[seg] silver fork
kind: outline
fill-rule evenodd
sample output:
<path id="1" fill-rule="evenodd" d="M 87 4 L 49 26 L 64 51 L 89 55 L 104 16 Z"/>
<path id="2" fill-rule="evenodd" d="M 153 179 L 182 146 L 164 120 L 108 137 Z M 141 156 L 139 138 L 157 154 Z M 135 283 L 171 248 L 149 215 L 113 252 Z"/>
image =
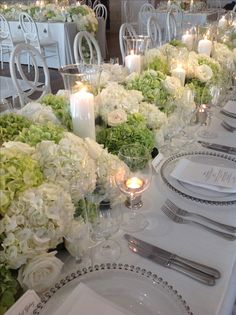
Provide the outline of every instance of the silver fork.
<path id="1" fill-rule="evenodd" d="M 221 124 L 221 126 L 225 129 L 230 132 L 232 132 L 236 131 L 236 128 L 232 126 L 225 121 L 222 121 Z"/>
<path id="2" fill-rule="evenodd" d="M 236 236 L 232 234 L 227 233 L 216 230 L 210 227 L 195 221 L 187 219 L 184 219 L 181 217 L 172 212 L 167 206 L 163 205 L 161 208 L 162 211 L 173 221 L 177 223 L 183 224 L 187 224 L 188 223 L 202 228 L 213 233 L 214 234 L 224 238 L 231 241 L 236 240 Z"/>
<path id="3" fill-rule="evenodd" d="M 213 225 L 220 227 L 220 228 L 231 232 L 236 233 L 236 227 L 234 226 L 227 225 L 216 221 L 202 215 L 192 212 L 190 212 L 181 208 L 180 208 L 170 200 L 168 198 L 165 202 L 165 203 L 170 210 L 176 214 L 182 216 L 190 216 L 204 220 L 207 222 L 212 224 Z"/>

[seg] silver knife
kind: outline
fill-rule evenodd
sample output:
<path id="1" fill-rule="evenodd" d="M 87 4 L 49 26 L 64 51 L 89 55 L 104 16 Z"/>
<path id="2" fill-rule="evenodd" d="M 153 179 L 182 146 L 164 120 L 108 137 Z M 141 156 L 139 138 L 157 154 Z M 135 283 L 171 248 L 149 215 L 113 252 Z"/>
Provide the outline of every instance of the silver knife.
<path id="1" fill-rule="evenodd" d="M 172 269 L 192 278 L 193 279 L 198 281 L 204 284 L 211 286 L 215 285 L 215 278 L 209 275 L 199 271 L 189 266 L 181 264 L 179 264 L 167 258 L 161 257 L 163 256 L 158 256 L 149 252 L 147 252 L 135 245 L 131 244 L 130 243 L 129 247 L 133 252 L 145 258 L 149 259 L 158 264 L 168 268 Z"/>
<path id="2" fill-rule="evenodd" d="M 218 144 L 214 143 L 210 143 L 203 141 L 198 141 L 198 143 L 199 143 L 204 147 L 214 150 L 230 154 L 236 155 L 236 147 L 234 147 Z"/>
<path id="3" fill-rule="evenodd" d="M 207 274 L 216 279 L 220 278 L 221 276 L 220 272 L 216 269 L 208 266 L 188 259 L 177 255 L 166 250 L 158 247 L 154 245 L 148 243 L 142 240 L 136 238 L 128 234 L 124 234 L 125 239 L 129 241 L 128 242 L 138 246 L 141 248 L 143 248 L 148 252 L 157 256 L 160 256 L 168 259 L 179 264 L 183 264 L 195 269 L 206 274 Z"/>
<path id="4" fill-rule="evenodd" d="M 236 114 L 232 113 L 229 112 L 223 109 L 219 112 L 222 114 L 228 117 L 236 119 L 234 118 L 236 118 Z"/>

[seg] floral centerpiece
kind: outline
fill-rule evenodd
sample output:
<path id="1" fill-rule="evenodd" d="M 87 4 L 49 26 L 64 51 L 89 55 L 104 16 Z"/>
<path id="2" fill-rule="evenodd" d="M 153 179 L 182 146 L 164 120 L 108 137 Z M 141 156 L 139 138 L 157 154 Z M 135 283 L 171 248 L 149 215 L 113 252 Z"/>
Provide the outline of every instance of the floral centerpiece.
<path id="1" fill-rule="evenodd" d="M 75 22 L 77 26 L 77 31 L 87 31 L 95 34 L 98 27 L 98 23 L 93 10 L 89 7 L 85 5 L 75 6 L 61 7 L 58 5 L 49 3 L 43 6 L 38 5 L 34 4 L 28 5 L 17 4 L 13 5 L 0 5 L 0 11 L 7 19 L 12 20 L 18 20 L 20 12 L 26 12 L 36 21 L 47 21 L 70 22 Z"/>

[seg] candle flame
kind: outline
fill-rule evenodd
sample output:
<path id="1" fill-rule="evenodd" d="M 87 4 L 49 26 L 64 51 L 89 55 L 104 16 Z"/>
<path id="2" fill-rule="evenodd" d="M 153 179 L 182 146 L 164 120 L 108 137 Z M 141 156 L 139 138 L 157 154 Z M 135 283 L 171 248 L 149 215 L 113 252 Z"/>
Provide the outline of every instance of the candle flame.
<path id="1" fill-rule="evenodd" d="M 131 189 L 138 189 L 142 187 L 144 183 L 142 179 L 136 177 L 132 177 L 132 178 L 127 179 L 126 184 L 127 187 Z"/>
<path id="2" fill-rule="evenodd" d="M 131 50 L 130 53 L 132 55 L 134 55 L 134 50 Z"/>

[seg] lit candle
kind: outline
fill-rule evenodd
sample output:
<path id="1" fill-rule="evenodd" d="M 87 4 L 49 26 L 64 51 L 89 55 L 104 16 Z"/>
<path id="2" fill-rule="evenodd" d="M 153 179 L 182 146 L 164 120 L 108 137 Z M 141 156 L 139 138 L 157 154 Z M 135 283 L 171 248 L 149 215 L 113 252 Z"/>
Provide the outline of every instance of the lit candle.
<path id="1" fill-rule="evenodd" d="M 207 115 L 207 106 L 204 104 L 202 104 L 199 108 L 197 116 L 198 120 L 201 124 L 205 124 L 206 123 Z"/>
<path id="2" fill-rule="evenodd" d="M 167 5 L 167 9 L 169 9 L 171 5 L 171 1 L 169 0 L 168 0 Z"/>
<path id="3" fill-rule="evenodd" d="M 142 189 L 144 185 L 144 181 L 141 179 L 137 177 L 132 177 L 128 179 L 127 179 L 125 183 L 126 186 L 131 193 L 136 193 L 141 190 L 142 190 Z"/>
<path id="4" fill-rule="evenodd" d="M 226 28 L 227 26 L 227 21 L 225 17 L 226 16 L 222 16 L 218 23 L 218 27 L 221 28 Z"/>
<path id="5" fill-rule="evenodd" d="M 128 68 L 130 73 L 135 72 L 140 73 L 141 71 L 142 60 L 140 55 L 136 55 L 132 49 L 129 56 L 128 54 L 125 58 L 125 67 L 127 67 Z"/>
<path id="6" fill-rule="evenodd" d="M 80 91 L 75 93 L 70 96 L 70 107 L 72 119 L 73 129 L 74 133 L 83 138 L 89 137 L 95 140 L 95 128 L 94 105 L 94 97 L 92 93 L 86 91 L 86 89 L 81 89 Z"/>
<path id="7" fill-rule="evenodd" d="M 206 36 L 205 35 L 204 39 L 200 40 L 198 44 L 198 53 L 203 54 L 205 54 L 209 56 L 211 55 L 212 47 L 212 42 L 206 38 L 208 37 Z"/>
<path id="8" fill-rule="evenodd" d="M 5 4 L 4 7 L 5 11 L 8 7 L 7 4 Z"/>
<path id="9" fill-rule="evenodd" d="M 193 12 L 194 7 L 194 3 L 193 0 L 191 0 L 190 3 L 190 12 Z"/>
<path id="10" fill-rule="evenodd" d="M 36 6 L 40 6 L 40 1 L 38 0 L 36 2 Z"/>
<path id="11" fill-rule="evenodd" d="M 44 1 L 42 1 L 44 0 L 40 1 L 40 8 L 42 9 L 45 5 Z"/>
<path id="12" fill-rule="evenodd" d="M 171 71 L 172 76 L 178 78 L 180 81 L 182 86 L 184 86 L 185 82 L 186 71 L 183 68 L 181 64 L 178 64 L 176 68 Z"/>
<path id="13" fill-rule="evenodd" d="M 182 36 L 182 41 L 187 47 L 189 51 L 191 51 L 193 47 L 193 35 L 188 33 L 190 32 L 189 31 L 185 31 L 187 32 L 183 35 Z"/>

